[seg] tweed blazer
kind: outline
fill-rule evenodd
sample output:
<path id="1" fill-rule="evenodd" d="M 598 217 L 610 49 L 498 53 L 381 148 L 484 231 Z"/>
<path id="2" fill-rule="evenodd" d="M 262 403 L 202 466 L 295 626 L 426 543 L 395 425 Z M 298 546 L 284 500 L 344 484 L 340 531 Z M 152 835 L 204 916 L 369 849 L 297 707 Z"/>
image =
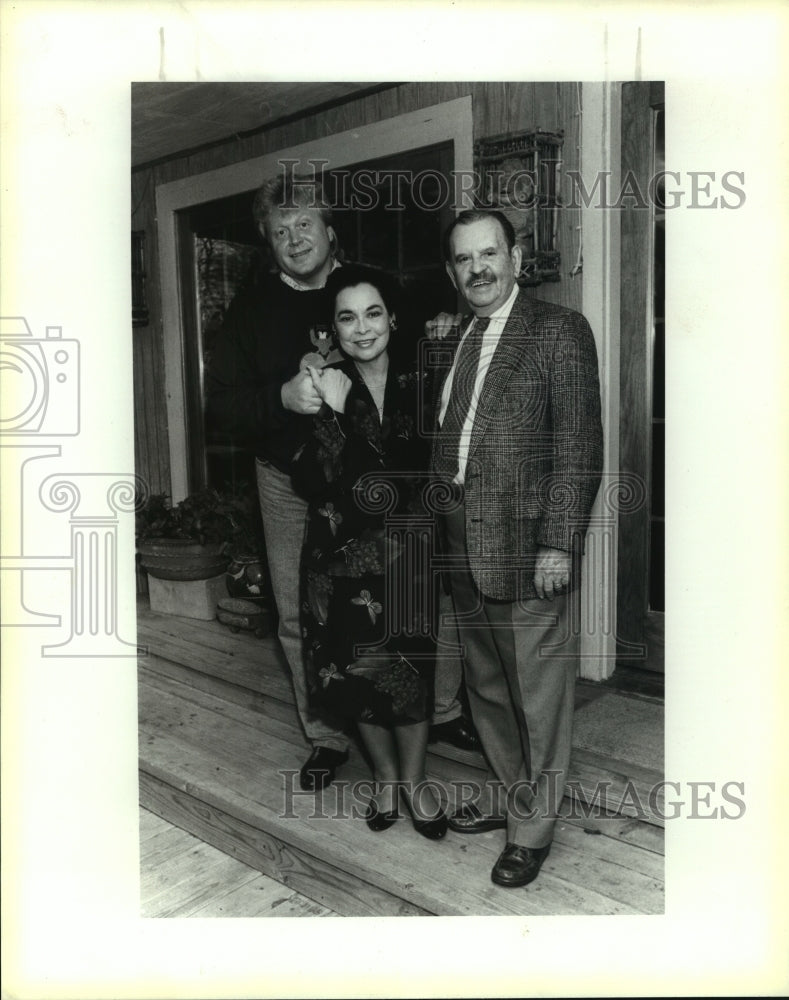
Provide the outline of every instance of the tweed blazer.
<path id="1" fill-rule="evenodd" d="M 507 600 L 536 598 L 533 580 L 537 547 L 544 546 L 580 553 L 601 477 L 603 448 L 597 351 L 589 324 L 579 312 L 532 298 L 521 291 L 515 300 L 483 384 L 472 431 L 465 480 L 465 511 L 468 560 L 475 583 L 486 597 Z M 460 338 L 445 342 L 447 350 L 435 352 L 439 361 L 434 372 L 435 430 L 441 393 Z M 576 572 L 571 580 L 571 589 L 580 583 Z"/>

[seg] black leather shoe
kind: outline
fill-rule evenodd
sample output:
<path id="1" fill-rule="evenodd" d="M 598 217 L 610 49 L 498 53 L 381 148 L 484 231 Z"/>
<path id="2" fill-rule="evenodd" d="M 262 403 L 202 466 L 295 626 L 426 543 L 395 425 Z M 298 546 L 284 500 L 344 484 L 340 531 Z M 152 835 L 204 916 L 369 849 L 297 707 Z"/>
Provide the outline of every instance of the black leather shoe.
<path id="1" fill-rule="evenodd" d="M 481 742 L 471 722 L 464 715 L 450 721 L 434 725 L 429 728 L 429 742 L 443 741 L 451 744 L 460 749 L 472 751 L 481 751 Z"/>
<path id="2" fill-rule="evenodd" d="M 403 797 L 411 817 L 414 830 L 421 835 L 432 840 L 438 840 L 445 837 L 448 827 L 448 819 L 446 813 L 442 811 L 436 816 L 428 819 L 418 818 L 414 812 L 411 803 L 405 795 Z"/>
<path id="3" fill-rule="evenodd" d="M 412 822 L 414 830 L 425 838 L 433 840 L 439 840 L 445 837 L 448 827 L 448 819 L 446 813 L 442 812 L 436 817 L 429 819 L 418 819 L 411 811 Z"/>
<path id="4" fill-rule="evenodd" d="M 506 817 L 494 816 L 484 816 L 474 803 L 466 803 L 460 809 L 448 818 L 449 828 L 456 832 L 473 834 L 485 832 L 489 830 L 505 829 L 507 825 Z"/>
<path id="5" fill-rule="evenodd" d="M 519 887 L 527 885 L 537 877 L 544 861 L 548 856 L 550 849 L 550 845 L 539 848 L 530 848 L 508 843 L 492 869 L 491 878 L 496 885 L 507 887 Z"/>
<path id="6" fill-rule="evenodd" d="M 334 780 L 337 767 L 344 763 L 348 760 L 348 752 L 320 746 L 316 746 L 300 772 L 300 784 L 302 789 L 306 791 L 316 791 L 327 786 Z"/>
<path id="7" fill-rule="evenodd" d="M 448 827 L 448 820 L 445 813 L 441 813 L 438 817 L 428 820 L 422 820 L 412 817 L 413 828 L 418 833 L 428 839 L 435 840 L 439 840 L 445 837 Z"/>
<path id="8" fill-rule="evenodd" d="M 365 816 L 365 820 L 368 827 L 371 831 L 378 832 L 384 831 L 393 825 L 399 817 L 397 809 L 386 812 L 379 811 L 375 803 L 371 801 L 368 806 Z"/>

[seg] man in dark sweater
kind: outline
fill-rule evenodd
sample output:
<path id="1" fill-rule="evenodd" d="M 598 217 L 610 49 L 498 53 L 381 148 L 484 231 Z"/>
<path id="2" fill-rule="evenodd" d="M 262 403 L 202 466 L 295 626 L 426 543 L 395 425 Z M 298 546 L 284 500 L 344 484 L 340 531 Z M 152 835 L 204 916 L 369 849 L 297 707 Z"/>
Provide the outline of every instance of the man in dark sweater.
<path id="1" fill-rule="evenodd" d="M 313 791 L 332 782 L 337 767 L 348 758 L 348 738 L 340 727 L 310 711 L 299 618 L 299 567 L 307 505 L 292 489 L 290 477 L 291 458 L 308 437 L 312 417 L 322 404 L 305 364 L 319 367 L 340 357 L 332 342 L 328 305 L 323 287 L 336 262 L 334 255 L 336 244 L 329 207 L 321 203 L 321 192 L 315 187 L 285 184 L 282 177 L 264 184 L 255 198 L 253 213 L 279 271 L 239 294 L 229 306 L 207 376 L 207 401 L 211 417 L 218 426 L 251 443 L 255 451 L 258 488 L 270 576 L 279 616 L 279 638 L 291 671 L 298 714 L 313 751 L 299 774 L 302 788 Z"/>
<path id="2" fill-rule="evenodd" d="M 262 185 L 254 201 L 253 214 L 279 271 L 239 293 L 228 309 L 206 378 L 208 411 L 214 424 L 249 442 L 255 450 L 258 487 L 270 575 L 279 616 L 279 639 L 291 670 L 299 718 L 313 751 L 301 770 L 300 781 L 304 790 L 315 790 L 329 784 L 348 755 L 348 736 L 336 725 L 310 711 L 299 617 L 299 568 L 307 505 L 291 488 L 290 461 L 309 435 L 312 417 L 322 404 L 306 366 L 318 367 L 342 358 L 335 346 L 331 323 L 332 309 L 323 290 L 327 277 L 336 266 L 336 236 L 331 225 L 331 211 L 317 183 L 280 176 Z M 448 658 L 438 671 L 433 735 L 472 750 L 479 745 L 472 727 L 462 716 L 457 691 L 460 681 L 460 663 Z"/>

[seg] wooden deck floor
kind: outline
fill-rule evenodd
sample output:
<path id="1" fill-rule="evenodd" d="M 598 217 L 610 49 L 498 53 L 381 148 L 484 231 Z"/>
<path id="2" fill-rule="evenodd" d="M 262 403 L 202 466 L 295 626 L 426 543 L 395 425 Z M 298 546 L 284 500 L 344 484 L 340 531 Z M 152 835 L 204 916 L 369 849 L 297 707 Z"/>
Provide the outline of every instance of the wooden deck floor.
<path id="1" fill-rule="evenodd" d="M 179 854 L 173 834 L 142 827 L 143 842 L 161 835 L 160 847 L 149 843 L 143 885 L 161 883 L 153 895 L 146 890 L 145 905 L 167 916 L 222 905 L 243 910 L 246 903 L 229 899 L 228 885 L 248 894 L 251 906 L 268 898 L 295 911 L 303 905 L 310 914 L 371 915 L 602 914 L 663 912 L 663 831 L 658 817 L 606 816 L 581 818 L 566 797 L 553 849 L 538 880 L 526 890 L 503 890 L 491 884 L 488 873 L 503 844 L 500 830 L 470 838 L 451 833 L 438 845 L 424 840 L 403 819 L 384 834 L 372 834 L 352 812 L 359 805 L 353 783 L 370 776 L 360 752 L 339 771 L 338 782 L 318 797 L 294 793 L 296 771 L 308 750 L 297 722 L 289 680 L 276 640 L 230 634 L 222 625 L 155 615 L 143 604 L 139 612 L 139 640 L 150 652 L 140 663 L 140 782 L 142 806 L 202 840 Z M 588 750 L 574 752 L 573 773 L 580 789 L 608 781 L 610 796 L 628 785 L 645 790 L 661 778 L 660 772 L 630 762 L 612 759 Z M 459 781 L 481 781 L 483 761 L 478 756 L 436 743 L 429 754 L 428 772 L 451 800 Z M 195 888 L 185 901 L 168 894 L 170 884 L 191 856 L 209 897 Z M 243 870 L 208 869 L 208 844 L 249 867 Z M 584 704 L 605 690 L 579 684 L 578 704 Z M 275 883 L 257 882 L 258 872 Z M 268 913 L 263 901 L 257 915 Z"/>
<path id="2" fill-rule="evenodd" d="M 148 918 L 171 917 L 181 918 L 335 916 L 334 911 L 320 905 L 206 843 L 142 807 L 140 813 L 141 885 L 141 916 Z"/>

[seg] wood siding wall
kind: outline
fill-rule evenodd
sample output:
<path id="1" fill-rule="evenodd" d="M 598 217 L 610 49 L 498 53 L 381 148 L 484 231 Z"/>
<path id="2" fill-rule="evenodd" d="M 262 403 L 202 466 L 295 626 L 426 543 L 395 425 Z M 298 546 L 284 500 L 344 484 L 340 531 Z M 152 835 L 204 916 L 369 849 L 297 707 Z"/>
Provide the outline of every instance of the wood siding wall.
<path id="1" fill-rule="evenodd" d="M 132 229 L 146 232 L 147 284 L 150 324 L 134 329 L 135 457 L 137 471 L 153 492 L 170 492 L 170 479 L 164 377 L 163 335 L 154 193 L 159 185 L 432 105 L 470 95 L 473 103 L 474 139 L 506 132 L 529 129 L 564 130 L 563 175 L 579 166 L 578 86 L 573 83 L 495 83 L 410 83 L 388 89 L 263 132 L 132 172 Z M 569 209 L 560 213 L 559 248 L 562 254 L 560 283 L 546 283 L 533 290 L 536 296 L 581 310 L 583 277 L 569 275 L 578 255 L 580 210 Z M 567 201 L 571 195 L 565 184 L 562 194 Z"/>

